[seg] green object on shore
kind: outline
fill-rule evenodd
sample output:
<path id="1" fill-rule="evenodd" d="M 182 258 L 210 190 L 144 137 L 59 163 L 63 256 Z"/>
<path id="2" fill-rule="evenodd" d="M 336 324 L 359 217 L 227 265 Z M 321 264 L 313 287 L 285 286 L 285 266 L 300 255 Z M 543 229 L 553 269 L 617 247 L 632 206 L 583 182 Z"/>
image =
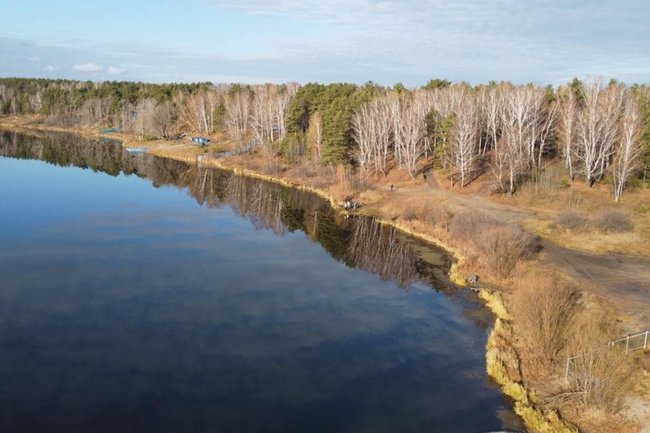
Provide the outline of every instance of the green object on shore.
<path id="1" fill-rule="evenodd" d="M 103 134 L 110 134 L 115 133 L 119 131 L 119 128 L 117 127 L 113 127 L 109 128 L 105 128 L 100 130 L 100 133 Z"/>

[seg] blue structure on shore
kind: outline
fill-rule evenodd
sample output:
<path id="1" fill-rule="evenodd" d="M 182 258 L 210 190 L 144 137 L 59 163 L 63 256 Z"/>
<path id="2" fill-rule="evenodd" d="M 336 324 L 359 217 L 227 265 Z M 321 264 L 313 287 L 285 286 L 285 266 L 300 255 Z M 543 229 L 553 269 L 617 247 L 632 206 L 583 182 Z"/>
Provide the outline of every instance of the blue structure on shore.
<path id="1" fill-rule="evenodd" d="M 208 144 L 210 140 L 208 138 L 204 137 L 192 137 L 192 142 L 198 145 L 203 146 L 207 145 Z"/>

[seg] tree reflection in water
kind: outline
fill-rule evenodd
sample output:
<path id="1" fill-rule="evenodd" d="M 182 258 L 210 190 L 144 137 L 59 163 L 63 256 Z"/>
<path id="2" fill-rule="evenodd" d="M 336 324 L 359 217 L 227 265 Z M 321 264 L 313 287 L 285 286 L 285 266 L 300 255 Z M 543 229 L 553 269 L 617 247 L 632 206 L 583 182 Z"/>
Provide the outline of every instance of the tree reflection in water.
<path id="1" fill-rule="evenodd" d="M 383 279 L 392 279 L 401 287 L 405 287 L 417 277 L 416 268 L 416 258 L 408 243 L 399 238 L 394 228 L 380 224 L 369 218 L 356 218 L 353 224 L 353 228 L 348 250 L 348 256 L 355 267 L 377 274 Z"/>
<path id="2" fill-rule="evenodd" d="M 424 248 L 438 257 L 446 257 L 443 252 L 406 237 L 392 227 L 380 224 L 371 218 L 363 217 L 345 218 L 332 208 L 327 201 L 315 195 L 268 182 L 236 175 L 222 170 L 195 166 L 146 154 L 134 155 L 124 150 L 118 142 L 106 140 L 98 141 L 63 133 L 42 133 L 28 135 L 0 131 L 0 155 L 29 159 L 39 159 L 56 165 L 89 168 L 115 176 L 120 174 L 135 175 L 151 180 L 154 186 L 172 185 L 186 190 L 199 204 L 212 208 L 228 205 L 235 213 L 249 220 L 258 228 L 272 230 L 277 236 L 298 230 L 303 232 L 312 240 L 320 244 L 334 258 L 349 266 L 377 274 L 380 278 L 393 281 L 404 288 L 416 280 L 427 282 L 439 290 L 448 287 L 445 276 L 449 266 L 448 258 L 437 264 L 428 263 L 419 253 Z"/>

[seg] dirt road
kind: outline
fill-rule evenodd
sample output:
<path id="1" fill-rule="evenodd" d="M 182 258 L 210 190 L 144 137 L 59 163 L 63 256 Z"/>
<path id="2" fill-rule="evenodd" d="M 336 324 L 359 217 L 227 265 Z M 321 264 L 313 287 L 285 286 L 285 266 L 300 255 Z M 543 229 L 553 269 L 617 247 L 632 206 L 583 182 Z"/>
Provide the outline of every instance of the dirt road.
<path id="1" fill-rule="evenodd" d="M 618 309 L 627 320 L 622 325 L 632 333 L 650 327 L 650 258 L 617 254 L 599 254 L 567 248 L 556 244 L 548 239 L 541 238 L 542 249 L 540 257 L 542 266 L 556 269 L 577 279 L 584 290 Z M 423 183 L 401 189 L 396 189 L 393 193 L 395 197 L 408 202 L 427 200 L 444 203 L 455 213 L 461 210 L 470 209 L 479 211 L 503 221 L 514 221 L 522 223 L 528 220 L 550 217 L 541 211 L 534 211 L 493 201 L 479 194 L 461 194 L 447 190 L 440 186 L 435 176 L 430 174 Z"/>

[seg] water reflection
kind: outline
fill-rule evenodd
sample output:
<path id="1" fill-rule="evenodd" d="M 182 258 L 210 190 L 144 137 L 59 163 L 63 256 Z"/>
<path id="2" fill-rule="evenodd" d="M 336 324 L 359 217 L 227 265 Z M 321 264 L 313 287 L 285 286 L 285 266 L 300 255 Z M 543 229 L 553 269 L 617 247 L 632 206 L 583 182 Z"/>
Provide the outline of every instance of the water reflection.
<path id="1" fill-rule="evenodd" d="M 225 171 L 197 166 L 144 154 L 132 154 L 122 149 L 119 143 L 110 140 L 96 141 L 61 133 L 46 133 L 30 136 L 8 132 L 0 132 L 0 155 L 16 158 L 40 159 L 56 165 L 89 168 L 115 176 L 121 173 L 143 177 L 151 180 L 154 186 L 171 185 L 185 189 L 200 205 L 215 208 L 226 205 L 239 215 L 248 219 L 259 229 L 267 229 L 278 235 L 299 230 L 324 247 L 331 256 L 349 266 L 377 274 L 383 279 L 395 281 L 401 288 L 415 281 L 425 281 L 438 289 L 447 289 L 451 287 L 445 276 L 450 264 L 443 251 L 405 237 L 392 227 L 379 224 L 370 218 L 362 217 L 344 218 L 320 197 L 276 184 L 233 174 Z"/>
<path id="2" fill-rule="evenodd" d="M 395 280 L 400 286 L 404 287 L 410 283 L 416 275 L 415 269 L 415 257 L 408 244 L 401 240 L 393 228 L 378 224 L 371 220 L 363 218 L 355 220 L 348 249 L 347 256 L 355 266 L 377 274 L 382 278 Z"/>
<path id="3" fill-rule="evenodd" d="M 502 413 L 511 413 L 499 391 L 488 383 L 484 373 L 485 326 L 475 326 L 487 317 L 478 303 L 432 291 L 441 288 L 448 263 L 444 254 L 369 219 L 343 219 L 318 197 L 269 183 L 145 155 L 131 155 L 112 143 L 87 142 L 71 136 L 53 135 L 30 137 L 0 134 L 0 154 L 18 158 L 43 159 L 59 166 L 77 165 L 117 176 L 113 178 L 83 170 L 59 168 L 34 161 L 0 158 L 0 183 L 11 187 L 0 189 L 0 403 L 0 432 L 195 432 L 372 433 L 444 431 L 458 433 L 498 430 L 504 426 Z"/>

